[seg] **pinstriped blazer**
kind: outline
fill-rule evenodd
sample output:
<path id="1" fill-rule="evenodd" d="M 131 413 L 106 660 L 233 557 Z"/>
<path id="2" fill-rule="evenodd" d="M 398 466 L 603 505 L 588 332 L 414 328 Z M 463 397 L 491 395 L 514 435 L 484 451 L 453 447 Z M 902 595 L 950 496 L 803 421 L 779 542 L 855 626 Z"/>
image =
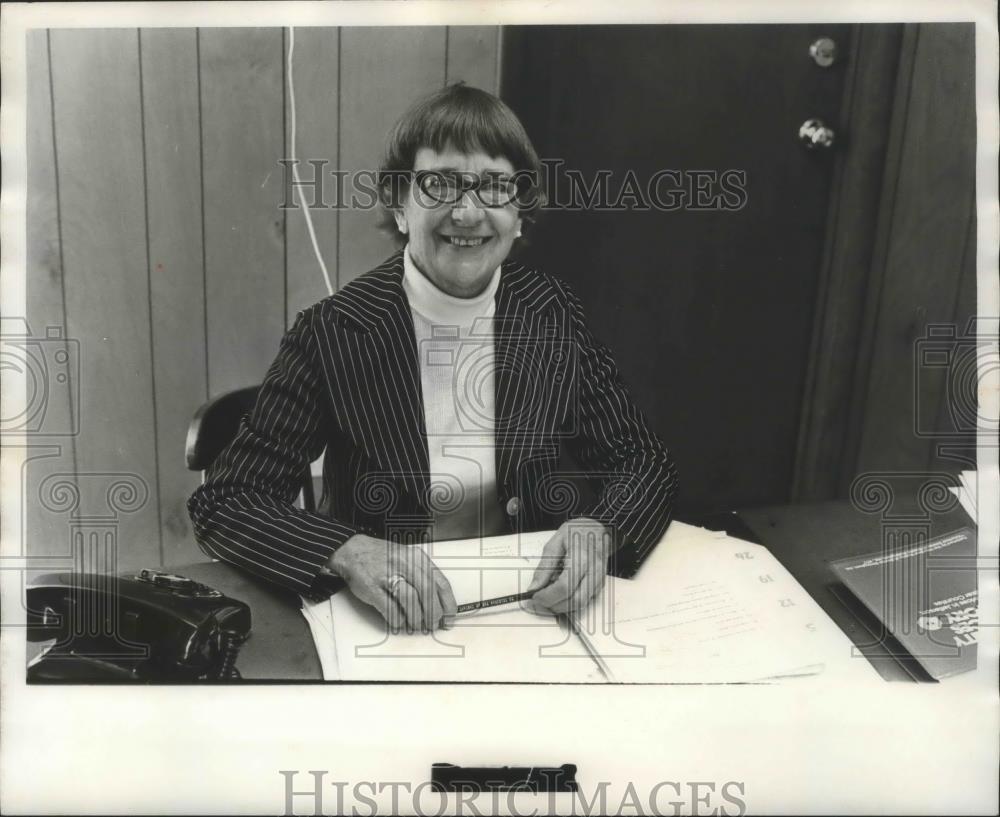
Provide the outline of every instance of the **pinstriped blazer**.
<path id="1" fill-rule="evenodd" d="M 449 486 L 429 471 L 417 346 L 410 309 L 403 288 L 403 256 L 401 252 L 297 316 L 263 382 L 256 405 L 243 420 L 235 440 L 219 456 L 187 504 L 197 539 L 205 552 L 300 593 L 316 592 L 316 578 L 334 550 L 358 532 L 408 543 L 432 536 L 433 503 Z M 567 518 L 582 516 L 600 520 L 613 532 L 621 565 L 637 564 L 668 526 L 677 489 L 676 471 L 670 454 L 631 400 L 608 350 L 595 340 L 585 324 L 580 301 L 562 281 L 509 260 L 502 265 L 494 321 L 494 417 L 497 493 L 512 532 L 556 527 Z M 308 513 L 294 506 L 302 471 L 325 450 L 322 512 Z M 563 449 L 580 465 L 576 470 L 558 467 Z M 470 431 L 481 434 L 474 417 L 468 417 Z"/>

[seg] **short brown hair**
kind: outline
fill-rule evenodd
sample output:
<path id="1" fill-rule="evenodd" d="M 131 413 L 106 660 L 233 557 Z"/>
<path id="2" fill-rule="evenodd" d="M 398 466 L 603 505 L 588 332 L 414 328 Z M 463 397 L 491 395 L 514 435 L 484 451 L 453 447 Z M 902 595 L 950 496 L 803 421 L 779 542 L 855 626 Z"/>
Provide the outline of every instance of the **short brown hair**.
<path id="1" fill-rule="evenodd" d="M 413 169 L 417 151 L 423 147 L 442 153 L 449 145 L 464 153 L 482 152 L 494 158 L 502 157 L 510 161 L 517 175 L 533 180 L 535 190 L 520 209 L 522 218 L 530 222 L 538 209 L 545 201 L 541 185 L 541 162 L 521 122 L 510 108 L 499 98 L 483 90 L 457 82 L 415 102 L 395 124 L 388 135 L 378 180 L 380 200 L 387 211 L 400 207 L 400 191 L 406 188 L 399 184 Z"/>

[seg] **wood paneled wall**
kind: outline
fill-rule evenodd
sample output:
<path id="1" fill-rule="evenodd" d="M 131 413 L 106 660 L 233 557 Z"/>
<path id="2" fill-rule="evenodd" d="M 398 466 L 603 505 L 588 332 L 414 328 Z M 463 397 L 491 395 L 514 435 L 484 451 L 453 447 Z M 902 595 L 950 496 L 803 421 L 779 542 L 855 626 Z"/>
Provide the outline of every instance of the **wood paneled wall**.
<path id="1" fill-rule="evenodd" d="M 79 356 L 68 389 L 49 389 L 45 429 L 78 429 L 78 434 L 38 436 L 26 476 L 29 552 L 38 555 L 66 555 L 70 533 L 100 518 L 103 532 L 118 541 L 118 569 L 199 560 L 184 503 L 200 477 L 185 470 L 183 448 L 192 412 L 210 396 L 261 380 L 294 313 L 328 294 L 299 209 L 281 209 L 285 188 L 281 159 L 290 156 L 291 103 L 287 59 L 292 42 L 286 29 L 34 30 L 28 37 L 28 321 L 34 334 Z M 294 30 L 295 145 L 303 179 L 313 178 L 307 159 L 326 160 L 325 171 L 376 169 L 385 130 L 416 97 L 459 79 L 496 93 L 499 30 L 487 27 L 309 28 Z M 343 285 L 393 251 L 391 239 L 375 229 L 376 213 L 317 208 L 313 213 L 318 242 L 335 287 Z M 326 177 L 327 201 L 334 199 L 331 175 Z"/>

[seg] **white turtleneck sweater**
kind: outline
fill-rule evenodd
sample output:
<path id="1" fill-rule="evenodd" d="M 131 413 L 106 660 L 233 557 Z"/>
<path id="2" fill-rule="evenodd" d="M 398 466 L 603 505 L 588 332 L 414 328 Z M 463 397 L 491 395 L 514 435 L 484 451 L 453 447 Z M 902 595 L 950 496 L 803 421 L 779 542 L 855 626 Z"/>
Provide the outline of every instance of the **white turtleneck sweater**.
<path id="1" fill-rule="evenodd" d="M 403 287 L 412 312 L 420 371 L 431 477 L 430 508 L 433 514 L 432 538 L 438 540 L 498 535 L 506 532 L 506 522 L 497 497 L 495 470 L 494 316 L 496 291 L 500 276 L 499 266 L 482 294 L 467 299 L 450 296 L 436 287 L 412 262 L 408 244 L 405 250 Z"/>

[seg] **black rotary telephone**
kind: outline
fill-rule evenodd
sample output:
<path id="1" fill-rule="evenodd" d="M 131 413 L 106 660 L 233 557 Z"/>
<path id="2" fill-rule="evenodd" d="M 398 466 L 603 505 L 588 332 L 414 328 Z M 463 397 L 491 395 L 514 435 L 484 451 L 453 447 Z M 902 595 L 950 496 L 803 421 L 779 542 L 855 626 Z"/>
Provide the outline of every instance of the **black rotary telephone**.
<path id="1" fill-rule="evenodd" d="M 55 644 L 28 665 L 28 682 L 67 681 L 84 682 L 110 680 L 183 682 L 240 678 L 235 662 L 240 645 L 250 636 L 251 614 L 248 605 L 185 577 L 145 569 L 134 575 L 117 576 L 87 573 L 55 573 L 38 577 L 26 591 L 28 640 L 34 642 L 56 639 Z"/>

